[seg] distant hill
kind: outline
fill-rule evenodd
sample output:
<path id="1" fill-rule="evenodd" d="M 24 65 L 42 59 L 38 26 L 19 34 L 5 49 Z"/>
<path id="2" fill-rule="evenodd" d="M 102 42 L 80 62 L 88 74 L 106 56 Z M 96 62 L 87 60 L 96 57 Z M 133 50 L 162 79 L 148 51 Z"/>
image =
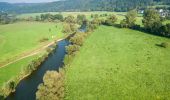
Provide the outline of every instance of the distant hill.
<path id="1" fill-rule="evenodd" d="M 3 11 L 11 13 L 28 13 L 45 12 L 63 11 L 102 11 L 100 10 L 109 11 L 117 11 L 121 12 L 124 11 L 128 11 L 129 9 L 138 8 L 144 8 L 150 5 L 153 5 L 155 1 L 158 2 L 169 3 L 170 0 L 61 0 L 63 1 L 59 1 L 48 3 L 25 3 L 13 4 L 2 2 L 0 2 L 0 11 Z"/>

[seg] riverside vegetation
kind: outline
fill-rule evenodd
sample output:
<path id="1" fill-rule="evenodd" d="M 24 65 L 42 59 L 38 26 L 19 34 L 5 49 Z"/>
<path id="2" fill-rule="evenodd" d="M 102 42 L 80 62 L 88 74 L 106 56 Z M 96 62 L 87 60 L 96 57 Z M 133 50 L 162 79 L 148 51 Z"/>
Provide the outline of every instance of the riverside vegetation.
<path id="1" fill-rule="evenodd" d="M 65 18 L 60 14 L 55 15 L 47 14 L 42 14 L 39 16 L 34 17 L 36 18 L 23 19 L 21 20 L 27 21 L 31 21 L 52 22 L 56 21 L 54 22 L 62 21 L 63 27 L 62 32 L 68 35 L 70 33 L 74 33 L 73 38 L 72 36 L 69 40 L 71 44 L 71 45 L 67 46 L 66 48 L 68 55 L 67 54 L 64 60 L 65 66 L 63 70 L 58 72 L 55 71 L 47 72 L 43 79 L 44 83 L 39 86 L 38 89 L 39 89 L 36 95 L 38 100 L 53 99 L 52 97 L 56 97 L 56 99 L 63 99 L 65 96 L 65 99 L 75 99 L 76 97 L 77 89 L 76 87 L 73 89 L 72 86 L 74 87 L 75 82 L 71 80 L 75 77 L 73 73 L 78 70 L 78 73 L 80 70 L 75 63 L 75 60 L 79 54 L 78 52 L 79 50 L 81 55 L 81 47 L 84 48 L 84 43 L 85 39 L 89 36 L 91 37 L 90 35 L 93 31 L 99 27 L 99 29 L 94 32 L 94 35 L 98 33 L 105 37 L 111 39 L 109 40 L 113 40 L 106 36 L 108 35 L 107 34 L 103 34 L 98 31 L 100 31 L 105 33 L 109 33 L 114 31 L 121 34 L 120 30 L 124 33 L 126 33 L 126 32 L 122 30 L 127 30 L 122 28 L 124 28 L 128 28 L 136 30 L 141 31 L 155 35 L 161 35 L 159 36 L 169 37 L 170 31 L 169 24 L 162 24 L 162 20 L 156 11 L 152 9 L 147 9 L 144 14 L 143 21 L 143 27 L 140 26 L 135 23 L 136 22 L 137 14 L 135 10 L 133 10 L 129 11 L 125 17 L 126 18 L 119 23 L 121 24 L 117 23 L 118 19 L 116 15 L 105 14 L 101 15 L 106 17 L 100 18 L 101 16 L 97 14 L 93 15 L 92 13 L 91 18 L 89 22 L 85 15 L 78 15 L 77 18 L 71 15 L 65 17 Z M 5 96 L 10 92 L 14 91 L 15 87 L 18 82 L 14 82 L 14 80 L 20 80 L 20 78 L 16 79 L 14 79 L 9 81 L 5 87 L 7 89 L 3 89 Z M 169 50 L 169 41 L 165 39 L 157 39 L 161 41 L 154 41 L 154 42 L 157 47 L 158 48 L 162 47 L 166 50 L 165 51 L 161 51 L 165 53 L 168 48 Z M 27 68 L 26 66 L 26 70 L 28 69 L 31 71 L 25 71 L 29 73 L 30 73 L 35 70 L 40 63 L 33 61 Z M 86 28 L 87 32 L 77 32 L 77 28 L 83 24 L 85 24 L 87 29 Z M 169 95 L 165 95 L 157 94 L 159 95 L 155 94 L 155 98 L 167 97 Z M 126 34 L 128 34 L 132 33 L 141 34 L 140 32 L 132 31 Z M 48 39 L 49 38 L 44 38 L 39 41 L 47 41 Z M 110 37 L 114 37 L 115 36 L 117 37 L 117 33 L 113 35 L 110 35 Z M 117 28 L 110 27 L 112 26 L 121 28 L 123 29 L 118 30 Z M 109 74 L 109 78 L 113 76 L 113 74 Z M 89 95 L 87 98 L 92 98 L 94 97 Z M 151 81 L 147 80 L 146 79 L 146 84 Z M 50 32 L 52 31 L 49 27 L 48 31 Z M 91 68 L 93 68 L 97 69 L 95 65 Z M 87 94 L 86 88 L 84 92 L 86 96 L 86 92 Z M 138 63 L 136 65 L 138 66 L 142 63 Z M 112 69 L 113 65 L 110 65 L 111 70 Z M 102 88 L 97 88 L 96 91 L 97 91 Z M 136 97 L 137 93 L 132 96 Z M 109 41 L 115 45 L 113 41 Z M 98 26 L 100 25 L 106 25 L 106 26 Z M 121 33 L 123 39 L 124 34 L 122 34 Z M 107 44 L 104 44 L 101 46 L 106 45 L 107 47 Z M 165 87 L 167 83 L 168 82 L 165 82 Z M 118 98 L 117 93 L 115 93 L 115 94 Z M 102 31 L 100 27 L 104 29 Z M 100 37 L 96 38 L 100 40 Z M 72 66 L 75 66 L 72 70 Z M 50 88 L 47 91 L 46 88 Z M 45 96 L 41 96 L 45 94 L 47 95 Z M 79 98 L 85 98 L 83 96 Z M 77 60 L 81 63 L 82 61 Z M 71 91 L 72 90 L 75 90 L 75 92 Z M 111 31 L 105 31 L 105 30 L 109 30 Z M 115 49 L 111 47 L 110 49 Z M 52 51 L 48 49 L 47 51 Z M 36 61 L 41 61 L 40 59 Z M 109 73 L 103 72 L 104 73 L 108 74 Z M 144 81 L 143 76 L 141 76 Z M 158 82 L 158 87 L 160 86 Z M 149 19 L 153 19 L 154 20 L 149 20 Z M 145 38 L 140 38 L 143 39 L 147 39 Z M 130 35 L 126 37 L 130 37 Z M 118 39 L 120 38 L 122 37 L 118 37 Z M 93 39 L 97 41 L 97 40 L 93 38 Z M 166 56 L 167 58 L 168 60 L 168 56 Z M 84 71 L 88 71 L 86 70 L 84 69 Z M 142 88 L 142 90 L 146 90 L 144 89 Z M 99 97 L 101 96 L 97 96 L 95 97 Z M 113 97 L 115 96 L 111 96 L 111 98 Z M 94 40 L 92 43 L 95 42 Z M 140 40 L 139 45 L 141 42 Z M 34 65 L 35 63 L 35 66 L 31 66 Z M 75 74 L 78 76 L 80 75 Z M 167 75 L 164 74 L 166 77 Z M 87 91 L 90 93 L 92 92 Z M 133 36 L 136 37 L 136 35 Z M 149 34 L 148 37 L 150 37 Z M 105 43 L 107 43 L 106 40 Z M 108 59 L 107 56 L 106 59 Z M 150 59 L 150 57 L 147 58 Z M 129 98 L 128 95 L 127 98 Z M 105 28 L 108 27 L 110 28 Z M 93 55 L 96 56 L 98 55 Z M 86 64 L 88 63 L 87 61 Z M 81 65 L 84 66 L 86 65 Z M 95 72 L 90 72 L 93 73 Z M 89 81 L 91 80 L 86 80 Z M 93 89 L 95 88 L 90 88 Z"/>
<path id="2" fill-rule="evenodd" d="M 131 30 L 132 29 L 148 32 L 155 35 L 169 36 L 169 31 L 161 30 L 160 34 L 157 32 L 164 27 L 168 26 L 168 24 L 166 25 L 161 24 L 161 20 L 158 14 L 152 9 L 149 9 L 145 11 L 143 22 L 144 26 L 143 28 L 135 24 L 137 14 L 135 10 L 128 12 L 124 20 L 122 20 L 118 26 L 116 23 L 117 19 L 115 15 L 108 16 L 107 20 L 101 20 L 96 16 L 93 20 L 89 22 L 85 20 L 81 23 L 85 23 L 88 31 L 84 33 L 80 32 L 75 32 L 74 36 L 69 39 L 71 44 L 66 47 L 67 53 L 64 60 L 65 65 L 62 71 L 62 75 L 58 72 L 55 71 L 47 72 L 44 78 L 44 83 L 39 86 L 39 90 L 37 92 L 37 100 L 43 100 L 51 98 L 53 100 L 60 100 L 64 99 L 68 100 L 83 99 L 93 99 L 97 98 L 104 99 L 111 99 L 116 98 L 123 99 L 132 99 L 143 98 L 156 99 L 160 98 L 164 99 L 168 98 L 169 94 L 161 94 L 169 91 L 163 88 L 167 88 L 168 82 L 168 73 L 163 71 L 159 71 L 159 68 L 151 71 L 152 67 L 148 67 L 154 65 L 157 60 L 152 58 L 159 56 L 151 54 L 151 51 L 160 50 L 156 52 L 164 52 L 160 55 L 167 58 L 167 60 L 160 59 L 163 65 L 157 64 L 157 66 L 161 66 L 167 69 L 167 63 L 169 56 L 164 54 L 169 50 L 169 40 L 161 37 L 153 36 L 144 33 Z M 153 75 L 158 74 L 164 73 L 163 76 L 165 76 L 164 84 L 162 87 L 160 82 L 161 78 Z M 136 88 L 126 88 L 122 85 L 127 81 L 131 82 L 126 85 L 128 87 L 132 84 L 134 84 Z M 145 45 L 149 48 L 144 48 L 144 51 L 139 51 L 139 45 Z M 93 35 L 89 37 L 85 43 L 85 47 L 83 44 L 89 33 L 93 32 L 94 31 Z M 129 29 L 121 29 L 110 27 L 112 26 L 124 28 L 131 28 Z M 149 77 L 160 81 L 157 82 L 153 82 Z M 141 42 L 143 39 L 147 41 L 147 45 Z M 129 68 L 127 73 L 125 69 L 125 65 Z M 108 25 L 106 26 L 101 26 L 97 30 L 98 25 Z M 153 18 L 152 22 L 149 21 L 150 17 Z M 157 46 L 156 42 L 160 43 L 160 46 Z M 108 53 L 100 53 L 105 50 Z M 127 59 L 131 54 L 131 59 L 127 60 Z M 160 91 L 160 93 L 156 93 L 153 91 Z M 161 47 L 167 48 L 164 51 Z M 147 54 L 144 57 L 140 54 Z M 132 77 L 136 75 L 136 80 Z M 134 92 L 138 88 L 139 92 Z M 50 95 L 42 96 L 46 93 Z M 139 74 L 133 74 L 132 72 L 138 73 Z M 151 89 L 156 86 L 158 88 Z M 48 90 L 44 89 L 46 88 L 51 88 Z M 137 56 L 138 55 L 142 56 L 142 58 Z M 124 74 L 126 77 L 122 78 Z M 139 53 L 135 52 L 136 49 Z M 59 79 L 55 82 L 56 78 Z M 137 37 L 140 40 L 136 40 Z M 135 65 L 133 61 L 136 61 Z M 123 61 L 125 63 L 119 63 Z M 138 80 L 139 76 L 141 80 Z M 50 79 L 53 82 L 49 82 Z M 165 31 L 166 35 L 163 34 Z M 55 95 L 56 99 L 53 98 Z M 152 44 L 151 48 L 149 46 Z M 52 76 L 57 76 L 53 78 Z M 97 29 L 95 32 L 94 29 Z M 115 32 L 114 34 L 111 32 Z M 119 55 L 124 54 L 121 56 Z M 151 72 L 152 74 L 148 73 Z M 122 75 L 119 74 L 122 73 Z"/>

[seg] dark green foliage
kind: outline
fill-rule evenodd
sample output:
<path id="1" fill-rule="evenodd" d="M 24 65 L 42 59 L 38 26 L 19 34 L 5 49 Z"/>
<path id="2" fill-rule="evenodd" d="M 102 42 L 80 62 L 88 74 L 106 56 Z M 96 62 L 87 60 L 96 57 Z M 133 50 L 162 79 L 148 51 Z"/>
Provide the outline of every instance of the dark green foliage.
<path id="1" fill-rule="evenodd" d="M 10 15 L 6 13 L 1 13 L 0 11 L 0 24 L 7 24 L 15 22 L 17 20 L 15 16 L 14 15 Z"/>
<path id="2" fill-rule="evenodd" d="M 165 24 L 167 25 L 163 25 L 160 29 L 161 30 L 161 34 L 165 36 L 170 36 L 170 24 Z"/>
<path id="3" fill-rule="evenodd" d="M 145 10 L 144 14 L 143 18 L 144 16 L 143 21 L 143 23 L 146 30 L 153 33 L 153 32 L 158 34 L 159 32 L 159 30 L 162 25 L 161 19 L 160 16 L 156 10 L 152 9 L 149 9 Z"/>
<path id="4" fill-rule="evenodd" d="M 105 25 L 113 26 L 117 20 L 117 17 L 114 15 L 112 15 L 108 17 L 105 22 Z"/>
<path id="5" fill-rule="evenodd" d="M 55 14 L 53 17 L 54 20 L 58 20 L 62 21 L 64 18 L 62 14 Z"/>
<path id="6" fill-rule="evenodd" d="M 41 21 L 41 20 L 40 16 L 36 16 L 35 21 Z"/>
<path id="7" fill-rule="evenodd" d="M 47 71 L 44 77 L 43 78 L 43 83 L 38 86 L 38 90 L 36 94 L 36 100 L 62 100 L 64 97 L 64 76 L 63 72 L 59 72 L 59 73 L 56 71 Z"/>
<path id="8" fill-rule="evenodd" d="M 45 14 L 41 14 L 40 16 L 40 20 L 43 21 L 55 21 L 56 20 L 63 21 L 63 15 L 61 14 L 57 14 L 53 15 L 49 13 Z M 36 20 L 38 17 L 37 15 Z"/>
<path id="9" fill-rule="evenodd" d="M 12 12 L 21 13 L 25 13 L 42 12 L 47 12 L 64 11 L 120 11 L 118 12 L 127 11 L 136 8 L 145 8 L 149 5 L 151 5 L 153 4 L 153 0 L 60 0 L 62 1 L 58 1 L 50 3 L 31 4 L 16 4 L 0 3 L 0 9 L 3 11 Z M 168 2 L 163 1 L 166 3 Z"/>

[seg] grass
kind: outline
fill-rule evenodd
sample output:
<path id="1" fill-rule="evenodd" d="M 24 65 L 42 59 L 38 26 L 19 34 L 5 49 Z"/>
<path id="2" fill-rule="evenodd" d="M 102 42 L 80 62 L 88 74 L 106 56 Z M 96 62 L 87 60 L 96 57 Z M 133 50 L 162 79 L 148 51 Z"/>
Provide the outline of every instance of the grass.
<path id="1" fill-rule="evenodd" d="M 38 55 L 34 55 L 36 56 L 33 56 L 26 58 L 14 63 L 2 68 L 0 68 L 0 86 L 1 88 L 4 84 L 6 82 L 13 78 L 17 77 L 21 72 L 23 68 L 27 66 L 32 60 L 38 57 Z"/>
<path id="2" fill-rule="evenodd" d="M 82 14 L 86 15 L 88 20 L 89 20 L 93 19 L 91 18 L 91 14 L 98 14 L 99 15 L 104 14 L 108 14 L 108 15 L 112 14 L 116 15 L 118 19 L 117 23 L 119 24 L 121 20 L 125 19 L 124 15 L 126 15 L 126 12 L 114 12 L 100 11 L 95 11 L 93 12 L 60 12 L 61 14 L 65 17 L 69 15 L 74 15 L 72 16 L 77 17 L 78 14 Z M 34 17 L 34 19 L 37 15 L 46 14 L 44 13 L 31 13 L 27 14 L 24 14 L 18 15 L 18 18 L 25 18 Z M 142 25 L 142 17 L 139 13 L 139 17 L 138 15 L 136 23 L 140 25 Z M 54 14 L 58 14 L 59 12 L 47 12 L 47 13 Z M 105 17 L 99 17 L 105 19 L 107 18 Z"/>
<path id="3" fill-rule="evenodd" d="M 66 71 L 66 100 L 112 100 L 116 99 L 117 100 L 168 100 L 170 97 L 170 66 L 169 68 L 170 62 L 170 54 L 169 56 L 170 46 L 167 48 L 162 48 L 156 45 L 165 42 L 170 43 L 170 39 L 165 38 L 151 35 L 141 32 L 128 29 L 120 29 L 112 27 L 102 26 L 93 33 L 91 35 L 86 41 L 84 45 L 76 56 L 75 58 Z"/>
<path id="4" fill-rule="evenodd" d="M 0 25 L 0 62 L 6 61 L 12 57 L 15 57 L 22 54 L 22 53 L 27 52 L 31 50 L 35 49 L 45 44 L 46 43 L 51 41 L 57 38 L 61 38 L 65 35 L 61 33 L 62 28 L 62 24 L 61 23 L 55 24 L 57 23 L 50 23 L 32 22 L 19 22 L 17 23 L 5 25 Z M 39 42 L 44 38 L 48 38 L 49 40 L 50 41 L 43 42 Z M 57 24 L 57 28 L 56 26 Z"/>

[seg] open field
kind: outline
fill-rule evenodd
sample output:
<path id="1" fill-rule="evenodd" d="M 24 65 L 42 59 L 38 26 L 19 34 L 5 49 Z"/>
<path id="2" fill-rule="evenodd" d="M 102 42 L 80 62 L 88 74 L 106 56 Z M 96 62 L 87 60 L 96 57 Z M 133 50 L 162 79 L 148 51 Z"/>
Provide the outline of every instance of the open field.
<path id="1" fill-rule="evenodd" d="M 17 23 L 6 25 L 0 25 L 0 63 L 7 61 L 8 61 L 8 59 L 14 58 L 23 54 L 24 53 L 25 53 L 40 47 L 48 43 L 53 40 L 58 38 L 58 39 L 63 37 L 65 35 L 61 33 L 62 27 L 61 23 L 55 24 L 57 23 L 49 23 L 31 22 L 19 22 Z M 44 38 L 49 40 L 43 42 L 39 42 L 44 39 Z"/>
<path id="2" fill-rule="evenodd" d="M 23 68 L 27 66 L 31 61 L 38 57 L 38 55 L 34 55 L 36 56 L 33 56 L 26 58 L 14 63 L 2 68 L 0 68 L 0 87 L 2 87 L 4 83 L 8 81 L 13 78 L 17 77 L 21 72 Z M 40 53 L 39 55 L 41 55 Z"/>
<path id="3" fill-rule="evenodd" d="M 113 99 L 122 100 L 168 100 L 170 97 L 170 60 L 169 62 L 170 57 L 169 53 L 170 47 L 164 48 L 157 46 L 159 43 L 166 42 L 170 44 L 170 39 L 156 36 L 137 31 L 132 30 L 128 29 L 120 29 L 106 26 L 102 26 L 93 33 L 91 35 L 86 41 L 84 45 L 73 61 L 70 66 L 66 68 L 66 84 L 65 82 L 66 88 L 66 100 L 115 100 Z"/>

